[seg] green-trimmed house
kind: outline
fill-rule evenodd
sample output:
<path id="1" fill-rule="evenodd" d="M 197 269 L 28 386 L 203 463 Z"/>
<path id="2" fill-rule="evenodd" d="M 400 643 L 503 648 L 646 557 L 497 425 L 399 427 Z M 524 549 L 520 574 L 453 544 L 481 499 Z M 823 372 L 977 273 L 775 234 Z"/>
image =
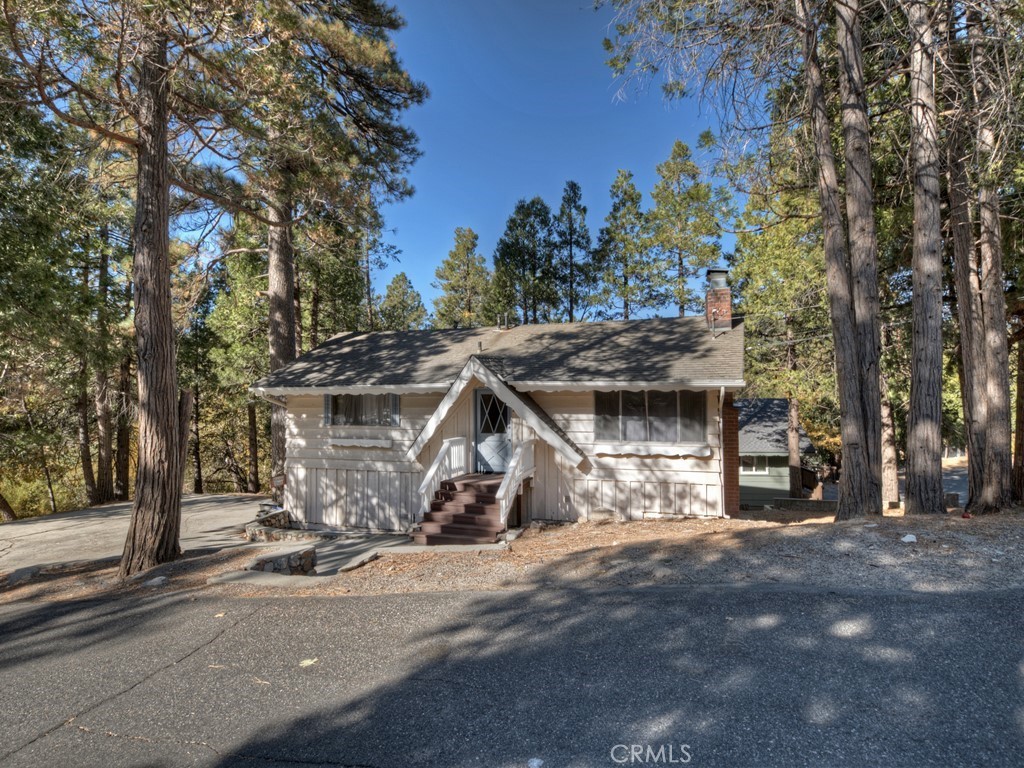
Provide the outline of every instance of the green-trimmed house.
<path id="1" fill-rule="evenodd" d="M 760 507 L 771 505 L 774 499 L 787 497 L 789 492 L 788 423 L 788 403 L 786 399 L 759 398 L 735 400 L 735 405 L 739 412 L 739 447 L 740 461 L 739 476 L 740 502 L 742 507 Z M 803 457 L 813 452 L 813 445 L 804 430 L 800 427 L 800 452 Z"/>

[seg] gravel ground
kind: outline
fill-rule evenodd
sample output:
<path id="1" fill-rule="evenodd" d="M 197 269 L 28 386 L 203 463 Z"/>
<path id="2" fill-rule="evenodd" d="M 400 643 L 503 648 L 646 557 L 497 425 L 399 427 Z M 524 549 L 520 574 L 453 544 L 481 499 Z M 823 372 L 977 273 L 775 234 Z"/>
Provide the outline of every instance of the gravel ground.
<path id="1" fill-rule="evenodd" d="M 235 551 L 189 558 L 155 569 L 139 582 L 118 584 L 114 564 L 105 563 L 50 570 L 28 583 L 0 591 L 0 602 L 28 599 L 66 599 L 105 594 L 135 594 L 153 590 L 231 590 L 238 595 L 289 594 L 367 594 L 530 589 L 538 586 L 579 587 L 639 586 L 653 584 L 791 583 L 826 587 L 848 587 L 947 593 L 1024 585 L 1024 510 L 977 518 L 892 516 L 834 524 L 828 518 L 794 521 L 783 519 L 705 519 L 598 524 L 582 523 L 527 531 L 505 551 L 455 553 L 387 554 L 355 571 L 310 581 L 308 587 L 265 588 L 240 585 L 206 586 L 206 579 L 213 574 L 240 568 L 252 553 Z M 143 581 L 161 575 L 169 577 L 167 586 L 145 587 Z M 908 534 L 915 535 L 916 543 L 901 541 Z"/>

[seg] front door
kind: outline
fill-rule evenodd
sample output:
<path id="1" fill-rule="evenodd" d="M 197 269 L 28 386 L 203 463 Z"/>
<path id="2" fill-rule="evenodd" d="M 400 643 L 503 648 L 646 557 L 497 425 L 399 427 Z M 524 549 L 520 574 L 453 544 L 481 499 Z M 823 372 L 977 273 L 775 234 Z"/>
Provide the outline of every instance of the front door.
<path id="1" fill-rule="evenodd" d="M 510 414 L 509 408 L 493 393 L 485 389 L 478 389 L 476 393 L 476 472 L 505 472 L 511 457 Z"/>

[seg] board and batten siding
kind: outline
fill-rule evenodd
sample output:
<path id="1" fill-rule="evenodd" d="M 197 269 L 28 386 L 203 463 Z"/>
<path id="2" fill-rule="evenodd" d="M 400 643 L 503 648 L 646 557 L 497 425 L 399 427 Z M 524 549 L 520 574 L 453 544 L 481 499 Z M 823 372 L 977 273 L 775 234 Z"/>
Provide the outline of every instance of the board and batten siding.
<path id="1" fill-rule="evenodd" d="M 565 521 L 587 519 L 598 509 L 612 510 L 623 519 L 638 520 L 657 515 L 721 516 L 723 512 L 717 392 L 708 392 L 705 397 L 707 440 L 713 451 L 711 458 L 661 458 L 653 456 L 597 456 L 594 433 L 594 392 L 532 392 L 531 396 L 590 458 L 594 469 L 586 476 L 543 442 L 538 442 L 535 451 L 536 472 L 530 499 L 531 519 Z M 522 439 L 533 436 L 529 428 L 516 418 L 513 422 L 514 439 Z"/>
<path id="2" fill-rule="evenodd" d="M 289 398 L 287 419 L 285 507 L 300 522 L 311 527 L 352 527 L 386 531 L 405 530 L 413 524 L 420 502 L 418 491 L 424 471 L 418 463 L 409 461 L 406 453 L 441 400 L 442 395 L 401 395 L 399 426 L 395 427 L 324 426 L 324 396 L 294 396 Z M 367 447 L 365 443 L 348 446 L 331 445 L 331 440 L 390 441 L 389 447 Z"/>
<path id="3" fill-rule="evenodd" d="M 405 530 L 414 525 L 421 502 L 417 489 L 445 439 L 462 436 L 469 440 L 469 459 L 473 462 L 474 416 L 474 392 L 482 384 L 474 379 L 464 390 L 443 423 L 421 451 L 418 463 L 405 455 L 442 400 L 443 394 L 401 395 L 400 424 L 396 427 L 325 426 L 323 396 L 292 396 L 288 401 L 285 506 L 300 522 L 311 527 L 352 527 L 386 531 Z M 666 458 L 650 456 L 597 456 L 594 433 L 594 392 L 533 392 L 532 397 L 587 455 L 594 469 L 586 475 L 542 440 L 535 447 L 536 471 L 531 490 L 529 518 L 541 520 L 572 521 L 589 518 L 597 509 L 611 509 L 623 518 L 637 520 L 656 515 L 719 516 L 723 513 L 717 392 L 706 393 L 707 442 L 713 450 L 711 458 Z M 536 435 L 518 416 L 512 416 L 513 446 Z M 390 440 L 389 447 L 347 446 L 331 445 L 331 440 Z"/>

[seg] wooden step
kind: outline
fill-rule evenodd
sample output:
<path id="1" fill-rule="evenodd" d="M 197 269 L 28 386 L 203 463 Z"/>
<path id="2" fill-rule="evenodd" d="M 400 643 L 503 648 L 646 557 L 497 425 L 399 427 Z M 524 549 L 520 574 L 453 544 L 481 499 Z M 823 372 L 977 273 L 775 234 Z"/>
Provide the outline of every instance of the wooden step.
<path id="1" fill-rule="evenodd" d="M 488 504 L 472 502 L 454 502 L 450 501 L 446 502 L 434 500 L 431 504 L 431 511 L 449 511 L 470 514 L 495 515 L 500 515 L 500 506 L 496 504 Z"/>
<path id="2" fill-rule="evenodd" d="M 433 535 L 454 535 L 486 538 L 492 541 L 496 539 L 496 534 L 501 532 L 505 526 L 497 525 L 492 527 L 469 524 L 424 521 L 420 525 L 420 532 Z"/>
<path id="3" fill-rule="evenodd" d="M 435 534 L 422 532 L 418 532 L 411 535 L 413 542 L 420 545 L 465 545 L 495 543 L 497 540 L 496 535 L 486 536 L 474 535 L 442 534 Z"/>
<path id="4" fill-rule="evenodd" d="M 456 491 L 440 490 L 435 493 L 435 500 L 440 501 L 452 501 L 464 503 L 470 502 L 491 503 L 495 503 L 497 498 L 495 493 L 488 493 L 472 491 Z"/>
<path id="5" fill-rule="evenodd" d="M 428 512 L 423 517 L 424 521 L 442 523 L 452 523 L 464 525 L 476 525 L 484 528 L 503 527 L 500 521 L 500 515 L 490 515 L 461 512 L 457 510 L 437 510 Z"/>

